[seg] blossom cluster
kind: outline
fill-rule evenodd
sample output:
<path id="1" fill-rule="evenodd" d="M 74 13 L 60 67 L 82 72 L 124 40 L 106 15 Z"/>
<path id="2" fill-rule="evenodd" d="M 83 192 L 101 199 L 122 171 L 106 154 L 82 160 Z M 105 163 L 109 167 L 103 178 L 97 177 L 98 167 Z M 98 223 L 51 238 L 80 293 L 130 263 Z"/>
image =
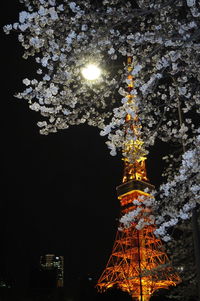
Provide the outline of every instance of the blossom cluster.
<path id="1" fill-rule="evenodd" d="M 155 233 L 163 237 L 167 236 L 167 240 L 171 238 L 167 234 L 167 229 L 171 227 L 176 225 L 181 220 L 186 220 L 190 218 L 192 214 L 193 209 L 200 204 L 200 168 L 199 170 L 200 162 L 200 134 L 196 138 L 195 143 L 193 148 L 186 151 L 182 156 L 182 160 L 177 174 L 173 178 L 172 180 L 160 186 L 159 199 L 160 199 L 157 210 L 161 210 L 162 214 L 156 218 L 156 222 L 158 226 Z"/>
<path id="2" fill-rule="evenodd" d="M 133 209 L 127 213 L 126 213 L 121 217 L 119 221 L 120 223 L 119 230 L 123 230 L 123 228 L 128 228 L 134 225 L 134 227 L 138 230 L 140 230 L 149 225 L 154 225 L 155 223 L 155 217 L 152 211 L 152 210 L 155 205 L 155 200 L 153 196 L 154 195 L 145 196 L 147 195 L 142 195 L 132 201 Z"/>
<path id="3" fill-rule="evenodd" d="M 98 127 L 108 134 L 108 145 L 113 156 L 117 149 L 122 149 L 123 145 L 122 129 L 124 115 L 129 109 L 134 115 L 134 109 L 126 108 L 123 97 L 120 103 L 121 91 L 126 90 L 126 56 L 130 54 L 133 58 L 133 75 L 136 76 L 134 93 L 137 97 L 141 121 L 143 128 L 142 132 L 146 147 L 153 144 L 156 136 L 165 141 L 169 141 L 171 138 L 180 139 L 182 134 L 174 117 L 179 100 L 185 113 L 187 113 L 200 105 L 200 93 L 198 87 L 200 78 L 198 57 L 199 49 L 199 5 L 194 1 L 187 1 L 186 7 L 183 1 L 171 1 L 167 4 L 160 0 L 154 4 L 150 1 L 138 1 L 138 5 L 120 0 L 104 1 L 100 4 L 88 0 L 82 1 L 69 1 L 43 0 L 21 0 L 26 9 L 19 14 L 19 22 L 4 26 L 4 30 L 7 34 L 12 30 L 19 32 L 18 39 L 25 49 L 24 58 L 34 56 L 37 64 L 39 64 L 36 79 L 24 79 L 25 89 L 22 93 L 18 93 L 17 97 L 27 100 L 31 109 L 39 112 L 45 119 L 38 123 L 41 134 L 46 134 L 67 128 L 71 125 L 85 123 Z M 89 62 L 95 62 L 103 71 L 101 78 L 91 83 L 82 78 L 81 68 Z"/>

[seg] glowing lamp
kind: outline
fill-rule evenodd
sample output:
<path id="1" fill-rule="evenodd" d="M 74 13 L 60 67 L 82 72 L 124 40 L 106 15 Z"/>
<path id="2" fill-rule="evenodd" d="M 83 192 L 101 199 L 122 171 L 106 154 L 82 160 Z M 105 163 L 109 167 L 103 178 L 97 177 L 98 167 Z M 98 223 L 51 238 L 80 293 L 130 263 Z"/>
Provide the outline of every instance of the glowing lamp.
<path id="1" fill-rule="evenodd" d="M 88 65 L 84 68 L 81 71 L 82 74 L 85 79 L 90 80 L 94 80 L 98 78 L 99 78 L 100 74 L 101 76 L 101 71 L 96 65 L 90 64 Z"/>

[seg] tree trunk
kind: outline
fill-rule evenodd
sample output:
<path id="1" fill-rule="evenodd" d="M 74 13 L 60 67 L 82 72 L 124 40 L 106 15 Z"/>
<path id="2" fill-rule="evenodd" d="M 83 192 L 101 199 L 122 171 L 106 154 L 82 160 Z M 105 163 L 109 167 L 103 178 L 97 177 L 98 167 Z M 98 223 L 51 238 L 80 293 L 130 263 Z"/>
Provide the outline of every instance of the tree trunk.
<path id="1" fill-rule="evenodd" d="M 197 208 L 194 208 L 192 213 L 192 218 L 193 236 L 194 246 L 195 256 L 196 270 L 197 276 L 198 294 L 198 300 L 200 301 L 200 233 L 199 229 L 198 220 Z"/>

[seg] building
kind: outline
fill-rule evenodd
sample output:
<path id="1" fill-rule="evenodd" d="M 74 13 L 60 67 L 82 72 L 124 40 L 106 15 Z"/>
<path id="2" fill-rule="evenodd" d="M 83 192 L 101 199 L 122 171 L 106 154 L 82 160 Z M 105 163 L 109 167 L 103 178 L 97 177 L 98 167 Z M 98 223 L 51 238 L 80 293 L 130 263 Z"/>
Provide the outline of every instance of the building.
<path id="1" fill-rule="evenodd" d="M 64 285 L 64 257 L 62 256 L 57 256 L 53 254 L 47 254 L 45 255 L 40 257 L 40 269 L 43 274 L 43 278 L 47 277 L 46 278 L 46 279 L 49 285 L 47 286 L 56 286 L 57 288 L 65 286 Z"/>

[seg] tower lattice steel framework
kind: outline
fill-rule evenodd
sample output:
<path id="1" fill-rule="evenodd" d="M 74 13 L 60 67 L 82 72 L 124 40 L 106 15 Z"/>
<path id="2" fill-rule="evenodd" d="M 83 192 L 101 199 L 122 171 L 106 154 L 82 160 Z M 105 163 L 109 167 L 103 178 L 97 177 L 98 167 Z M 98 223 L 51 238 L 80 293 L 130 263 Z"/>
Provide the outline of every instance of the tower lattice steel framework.
<path id="1" fill-rule="evenodd" d="M 128 56 L 128 103 L 134 107 L 136 113 L 135 118 L 128 114 L 127 115 L 124 129 L 125 135 L 132 130 L 138 139 L 126 141 L 123 151 L 129 156 L 125 156 L 124 163 L 124 173 L 122 183 L 117 189 L 117 193 L 121 206 L 121 215 L 127 214 L 136 209 L 140 212 L 135 219 L 128 227 L 124 227 L 121 223 L 119 226 L 111 255 L 109 259 L 106 267 L 97 283 L 98 290 L 102 292 L 112 287 L 116 287 L 130 294 L 133 299 L 140 301 L 147 301 L 157 289 L 172 287 L 181 281 L 178 275 L 173 269 L 168 257 L 163 248 L 161 240 L 154 235 L 155 225 L 149 220 L 152 218 L 151 209 L 145 206 L 144 201 L 145 198 L 152 198 L 150 193 L 155 188 L 149 182 L 147 177 L 145 163 L 146 158 L 142 151 L 143 142 L 140 137 L 140 129 L 141 127 L 137 113 L 137 106 L 135 101 L 135 97 L 131 92 L 134 86 L 134 80 L 131 74 L 132 68 L 132 58 Z M 141 218 L 148 224 L 140 230 L 135 227 Z M 133 157 L 135 153 L 140 153 L 139 159 L 131 163 L 129 158 L 132 153 Z"/>

